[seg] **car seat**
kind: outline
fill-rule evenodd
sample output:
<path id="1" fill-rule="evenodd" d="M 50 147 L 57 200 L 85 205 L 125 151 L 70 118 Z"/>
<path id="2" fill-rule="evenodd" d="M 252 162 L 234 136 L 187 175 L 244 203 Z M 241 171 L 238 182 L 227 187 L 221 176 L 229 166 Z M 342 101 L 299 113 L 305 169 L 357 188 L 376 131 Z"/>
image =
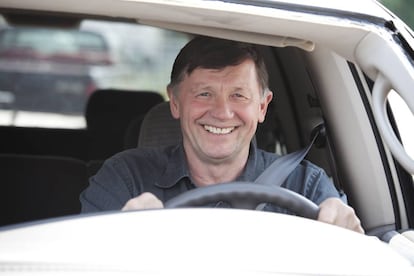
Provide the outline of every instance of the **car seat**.
<path id="1" fill-rule="evenodd" d="M 0 158 L 1 178 L 2 176 L 0 199 L 0 225 L 5 225 L 35 220 L 62 216 L 76 214 L 80 213 L 79 193 L 88 186 L 87 168 L 84 161 L 66 157 L 14 154 L 1 154 Z"/>
<path id="2" fill-rule="evenodd" d="M 138 137 L 137 148 L 148 147 L 152 147 L 172 145 L 176 144 L 181 143 L 182 139 L 181 129 L 179 120 L 172 117 L 169 102 L 163 102 L 156 105 L 152 108 L 148 112 L 142 120 Z M 127 134 L 132 137 L 137 137 L 136 133 L 131 133 Z"/>
<path id="3" fill-rule="evenodd" d="M 109 89 L 95 91 L 89 99 L 87 105 L 85 115 L 87 124 L 89 160 L 103 160 L 124 149 L 124 141 L 125 133 L 130 122 L 136 119 L 142 118 L 145 113 L 156 104 L 165 101 L 159 93 L 151 91 L 133 91 Z"/>

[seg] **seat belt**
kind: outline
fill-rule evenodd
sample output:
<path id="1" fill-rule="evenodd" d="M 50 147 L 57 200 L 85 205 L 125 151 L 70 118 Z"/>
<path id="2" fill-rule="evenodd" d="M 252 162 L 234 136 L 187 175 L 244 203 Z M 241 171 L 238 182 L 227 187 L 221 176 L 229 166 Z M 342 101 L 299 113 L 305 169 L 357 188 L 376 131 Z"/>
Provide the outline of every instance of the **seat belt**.
<path id="1" fill-rule="evenodd" d="M 280 187 L 291 173 L 300 163 L 304 159 L 315 142 L 320 132 L 319 129 L 314 136 L 309 145 L 302 149 L 282 156 L 277 159 L 267 168 L 262 172 L 254 182 L 255 183 L 272 187 Z M 256 210 L 264 210 L 266 203 L 260 203 L 256 208 Z"/>
<path id="2" fill-rule="evenodd" d="M 315 142 L 320 132 L 321 131 L 317 131 L 309 145 L 302 149 L 285 155 L 280 157 L 274 161 L 271 165 L 262 172 L 254 182 L 260 184 L 268 186 L 273 186 L 280 187 L 287 178 L 291 173 L 300 163 L 304 159 Z"/>
<path id="3" fill-rule="evenodd" d="M 272 187 L 280 187 L 297 166 L 302 162 L 314 144 L 320 133 L 323 128 L 322 124 L 317 130 L 309 145 L 302 149 L 283 156 L 277 159 L 267 168 L 262 172 L 254 182 L 255 183 L 264 185 Z M 339 192 L 340 198 L 345 204 L 348 204 L 347 195 L 341 190 L 337 192 Z M 265 204 L 259 204 L 257 208 L 259 210 L 263 209 Z"/>

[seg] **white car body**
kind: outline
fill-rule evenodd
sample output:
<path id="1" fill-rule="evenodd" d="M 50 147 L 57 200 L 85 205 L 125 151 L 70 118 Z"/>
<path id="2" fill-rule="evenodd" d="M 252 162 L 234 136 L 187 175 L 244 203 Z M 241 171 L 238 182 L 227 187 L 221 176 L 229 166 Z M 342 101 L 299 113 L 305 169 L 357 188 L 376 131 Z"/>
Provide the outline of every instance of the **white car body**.
<path id="1" fill-rule="evenodd" d="M 412 275 L 413 268 L 411 263 L 378 238 L 365 236 L 339 227 L 293 216 L 245 210 L 224 210 L 200 209 L 177 209 L 114 213 L 96 216 L 89 216 L 47 223 L 3 231 L 0 236 L 0 269 L 3 275 L 23 275 L 30 272 L 30 275 L 42 275 L 47 272 L 52 272 L 56 275 L 86 275 L 102 273 L 106 275 L 209 275 L 213 274 L 246 275 Z"/>
<path id="2" fill-rule="evenodd" d="M 315 80 L 314 86 L 335 146 L 335 153 L 340 156 L 340 166 L 342 181 L 364 226 L 372 235 L 393 230 L 404 232 L 387 244 L 374 237 L 361 235 L 333 226 L 291 216 L 238 210 L 189 209 L 106 214 L 93 216 L 77 217 L 6 228 L 0 231 L 0 275 L 43 275 L 47 272 L 58 274 L 168 275 L 220 274 L 242 275 L 414 275 L 414 241 L 408 206 L 413 203 L 406 200 L 397 174 L 396 163 L 400 163 L 409 175 L 414 174 L 414 162 L 391 130 L 386 111 L 386 98 L 391 89 L 395 90 L 403 99 L 410 109 L 414 111 L 414 85 L 413 36 L 411 30 L 401 21 L 375 1 L 366 0 L 362 1 L 259 1 L 129 0 L 49 1 L 3 0 L 0 4 L 2 9 L 40 11 L 133 19 L 139 23 L 184 32 L 238 40 L 276 47 L 290 47 L 302 49 L 308 72 Z M 375 83 L 372 95 L 368 93 L 368 83 L 362 83 L 359 91 L 350 70 L 349 62 L 355 65 L 353 73 L 363 79 L 366 75 Z M 320 122 L 318 115 L 310 112 L 303 116 L 303 131 L 309 131 Z M 373 121 L 366 110 L 366 105 L 371 106 L 378 132 L 372 127 Z M 360 97 L 360 92 L 368 99 L 366 104 Z M 330 71 L 329 78 L 323 76 Z M 378 145 L 385 150 L 379 152 Z"/>

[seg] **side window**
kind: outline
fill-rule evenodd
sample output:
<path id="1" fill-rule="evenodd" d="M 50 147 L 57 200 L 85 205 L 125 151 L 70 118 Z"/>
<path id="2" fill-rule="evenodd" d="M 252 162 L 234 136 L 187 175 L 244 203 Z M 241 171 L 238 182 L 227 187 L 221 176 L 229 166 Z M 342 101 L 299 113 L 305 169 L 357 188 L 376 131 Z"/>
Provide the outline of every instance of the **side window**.
<path id="1" fill-rule="evenodd" d="M 87 20 L 81 23 L 79 29 L 63 29 L 53 28 L 9 26 L 0 19 L 0 125 L 63 128 L 86 128 L 84 113 L 88 98 L 98 89 L 148 90 L 158 92 L 166 97 L 166 89 L 172 64 L 179 50 L 189 39 L 185 34 L 134 24 Z"/>

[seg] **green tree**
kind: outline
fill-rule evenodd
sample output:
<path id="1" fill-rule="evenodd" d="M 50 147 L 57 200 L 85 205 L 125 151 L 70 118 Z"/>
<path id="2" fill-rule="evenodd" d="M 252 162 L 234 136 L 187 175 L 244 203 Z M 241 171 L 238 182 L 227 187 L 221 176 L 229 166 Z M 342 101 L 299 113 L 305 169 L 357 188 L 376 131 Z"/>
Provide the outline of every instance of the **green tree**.
<path id="1" fill-rule="evenodd" d="M 414 29 L 414 1 L 412 0 L 380 0 L 380 2 L 394 13 L 399 17 L 408 25 L 413 29 Z"/>

